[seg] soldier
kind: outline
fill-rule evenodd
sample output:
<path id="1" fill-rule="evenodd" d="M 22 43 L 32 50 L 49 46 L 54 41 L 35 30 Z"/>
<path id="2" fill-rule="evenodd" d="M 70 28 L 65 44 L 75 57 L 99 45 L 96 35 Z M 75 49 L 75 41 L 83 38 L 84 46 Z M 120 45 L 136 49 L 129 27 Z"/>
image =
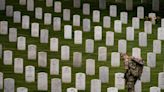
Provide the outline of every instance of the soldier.
<path id="1" fill-rule="evenodd" d="M 137 58 L 130 56 L 126 55 L 128 54 L 122 53 L 121 54 L 122 59 L 123 57 L 126 72 L 125 73 L 124 77 L 125 79 L 126 86 L 128 90 L 128 92 L 134 92 L 134 86 L 137 80 L 141 80 L 140 79 L 142 72 L 144 64 L 143 60 L 141 58 Z"/>

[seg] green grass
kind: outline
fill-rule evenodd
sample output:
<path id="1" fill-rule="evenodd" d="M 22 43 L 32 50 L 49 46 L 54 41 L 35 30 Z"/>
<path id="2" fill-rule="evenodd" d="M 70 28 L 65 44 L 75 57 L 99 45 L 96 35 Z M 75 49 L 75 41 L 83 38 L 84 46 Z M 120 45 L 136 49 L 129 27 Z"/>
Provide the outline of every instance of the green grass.
<path id="1" fill-rule="evenodd" d="M 101 10 L 101 22 L 99 23 L 91 23 L 91 32 L 83 32 L 83 44 L 81 45 L 75 45 L 72 38 L 72 40 L 65 40 L 63 34 L 63 29 L 64 25 L 71 25 L 72 23 L 72 15 L 77 14 L 81 15 L 81 19 L 84 18 L 90 18 L 92 21 L 92 11 L 91 15 L 87 16 L 82 14 L 82 9 L 74 9 L 73 6 L 72 0 L 62 0 L 62 7 L 65 8 L 71 9 L 71 21 L 69 22 L 62 21 L 62 30 L 58 32 L 54 31 L 53 30 L 53 26 L 51 25 L 47 26 L 43 24 L 43 20 L 38 20 L 34 18 L 34 12 L 29 12 L 26 10 L 26 6 L 20 6 L 18 0 L 5 0 L 7 1 L 7 5 L 13 5 L 14 7 L 14 11 L 21 11 L 22 15 L 29 15 L 30 17 L 30 22 L 38 22 L 40 25 L 40 29 L 48 29 L 49 31 L 49 38 L 50 38 L 54 37 L 59 38 L 59 51 L 57 52 L 50 52 L 49 44 L 40 44 L 39 39 L 40 38 L 34 38 L 30 36 L 30 29 L 26 30 L 22 29 L 20 23 L 16 24 L 13 23 L 13 18 L 5 16 L 5 11 L 0 11 L 0 20 L 7 20 L 9 23 L 9 28 L 14 27 L 18 29 L 18 36 L 25 36 L 27 41 L 26 49 L 27 49 L 27 45 L 32 44 L 38 45 L 37 46 L 37 51 L 46 51 L 48 54 L 48 60 L 47 65 L 49 65 L 45 68 L 41 68 L 37 66 L 37 60 L 28 60 L 27 57 L 27 50 L 25 51 L 18 51 L 16 45 L 16 43 L 11 43 L 8 39 L 8 35 L 0 35 L 0 42 L 3 46 L 3 50 L 12 50 L 14 58 L 19 57 L 24 59 L 24 66 L 31 65 L 35 66 L 36 70 L 36 78 L 38 72 L 47 72 L 48 74 L 48 84 L 49 90 L 45 92 L 50 92 L 50 83 L 51 85 L 50 80 L 53 78 L 61 78 L 61 71 L 59 75 L 57 75 L 53 76 L 49 74 L 50 63 L 50 59 L 55 58 L 60 59 L 60 47 L 63 45 L 69 45 L 70 47 L 71 52 L 70 53 L 71 57 L 69 61 L 64 61 L 60 60 L 60 72 L 62 66 L 68 66 L 72 67 L 72 83 L 66 84 L 62 83 L 63 91 L 64 92 L 66 92 L 66 88 L 71 87 L 75 87 L 75 73 L 81 72 L 85 73 L 85 65 L 86 59 L 95 59 L 96 63 L 96 74 L 93 76 L 86 76 L 86 91 L 78 91 L 81 92 L 90 92 L 90 85 L 91 79 L 97 79 L 98 77 L 99 72 L 98 70 L 100 66 L 108 66 L 109 68 L 109 83 L 102 84 L 102 92 L 106 92 L 108 87 L 113 87 L 114 85 L 114 73 L 120 72 L 124 72 L 123 64 L 121 61 L 121 67 L 117 68 L 112 68 L 110 62 L 111 52 L 117 52 L 118 42 L 119 39 L 126 39 L 126 27 L 131 26 L 132 16 L 136 16 L 136 6 L 141 5 L 139 1 L 140 0 L 134 0 L 134 11 L 132 11 L 128 12 L 129 20 L 127 25 L 123 25 L 123 28 L 122 33 L 115 33 L 115 35 L 114 46 L 108 46 L 107 48 L 108 52 L 107 57 L 108 57 L 106 62 L 99 62 L 97 58 L 98 56 L 98 47 L 103 46 L 105 46 L 105 33 L 108 31 L 114 31 L 114 20 L 119 19 L 119 17 L 115 18 L 112 18 L 111 28 L 107 29 L 103 28 L 103 40 L 101 41 L 95 41 L 94 45 L 95 43 L 94 53 L 90 54 L 85 53 L 85 40 L 88 39 L 94 39 L 93 31 L 95 26 L 99 25 L 102 26 L 103 15 L 104 16 L 109 15 L 108 11 L 108 7 L 106 10 Z M 0 59 L 0 72 L 4 72 L 4 78 L 13 78 L 15 79 L 16 87 L 27 87 L 29 91 L 30 92 L 40 92 L 38 91 L 37 90 L 37 78 L 35 82 L 36 83 L 26 83 L 24 73 L 22 74 L 15 74 L 13 65 L 3 65 L 3 59 Z M 164 43 L 162 40 L 162 53 L 157 55 L 157 67 L 151 69 L 151 82 L 149 83 L 143 83 L 142 88 L 142 92 L 149 92 L 149 88 L 152 86 L 158 86 L 158 73 L 163 71 L 164 57 L 163 59 L 164 51 Z M 154 38 L 155 39 L 157 39 L 157 29 L 160 25 L 160 23 L 153 25 L 153 33 L 149 35 L 148 36 L 148 46 L 146 47 L 141 47 L 143 60 L 144 58 L 145 62 L 147 58 L 147 53 L 153 51 L 153 47 L 152 47 Z M 140 28 L 139 30 L 135 30 L 135 40 L 133 41 L 128 41 L 127 44 L 127 51 L 131 56 L 132 48 L 135 47 L 139 47 L 138 44 L 138 33 L 144 31 L 144 20 L 141 20 L 140 24 Z M 62 14 L 63 13 L 59 14 L 53 12 L 53 7 L 46 8 L 45 4 L 45 0 L 35 0 L 35 7 L 42 7 L 44 13 L 48 12 L 52 13 L 52 17 L 59 16 L 62 18 Z M 82 52 L 82 67 L 78 68 L 73 67 L 73 52 Z M 80 3 L 88 2 L 91 3 L 91 11 L 96 9 L 98 9 L 98 2 L 95 0 L 84 0 Z M 125 8 L 125 2 L 118 4 L 118 17 L 120 13 L 122 11 L 126 11 Z M 149 2 L 143 6 L 145 6 L 145 17 L 150 11 L 151 13 L 151 3 Z M 107 7 L 112 4 L 117 4 L 112 0 L 107 0 Z M 79 27 L 73 27 L 73 30 L 82 30 L 82 26 L 81 26 Z M 163 16 L 163 12 L 158 12 L 158 15 Z M 125 90 L 121 90 L 118 92 L 126 92 Z M 81 25 L 82 25 L 82 21 L 81 20 Z M 164 90 L 160 91 L 164 92 Z"/>

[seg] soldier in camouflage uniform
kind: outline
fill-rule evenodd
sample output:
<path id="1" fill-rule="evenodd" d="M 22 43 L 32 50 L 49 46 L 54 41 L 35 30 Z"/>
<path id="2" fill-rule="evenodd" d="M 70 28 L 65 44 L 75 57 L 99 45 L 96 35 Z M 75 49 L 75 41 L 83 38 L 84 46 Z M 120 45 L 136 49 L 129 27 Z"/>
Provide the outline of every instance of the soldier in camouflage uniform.
<path id="1" fill-rule="evenodd" d="M 126 88 L 127 86 L 128 92 L 134 92 L 134 87 L 137 80 L 141 80 L 140 79 L 142 72 L 144 64 L 143 60 L 141 58 L 137 58 L 130 56 L 126 55 L 128 54 L 121 53 L 121 56 L 124 60 L 125 70 L 126 70 L 124 78 L 125 78 Z"/>

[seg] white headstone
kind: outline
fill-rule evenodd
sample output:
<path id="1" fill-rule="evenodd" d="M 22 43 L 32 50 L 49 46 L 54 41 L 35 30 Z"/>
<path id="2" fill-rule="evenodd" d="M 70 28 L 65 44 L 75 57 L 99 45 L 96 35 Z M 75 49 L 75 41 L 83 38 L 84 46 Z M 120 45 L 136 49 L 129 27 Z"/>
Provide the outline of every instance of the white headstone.
<path id="1" fill-rule="evenodd" d="M 115 87 L 119 89 L 120 90 L 126 89 L 125 88 L 125 84 L 124 73 L 115 73 Z"/>
<path id="2" fill-rule="evenodd" d="M 3 80 L 4 76 L 2 72 L 0 72 L 0 89 L 3 89 Z"/>
<path id="3" fill-rule="evenodd" d="M 90 15 L 90 4 L 88 3 L 83 3 L 83 14 L 86 15 Z"/>
<path id="4" fill-rule="evenodd" d="M 111 55 L 111 66 L 114 67 L 119 67 L 120 65 L 120 53 L 116 52 L 112 52 Z"/>
<path id="5" fill-rule="evenodd" d="M 65 92 L 77 92 L 79 91 L 75 88 L 71 87 L 72 88 L 67 88 L 67 91 Z"/>
<path id="6" fill-rule="evenodd" d="M 81 0 L 73 0 L 73 4 L 74 8 L 80 8 L 81 6 Z"/>
<path id="7" fill-rule="evenodd" d="M 164 18 L 162 18 L 161 21 L 161 27 L 164 27 Z"/>
<path id="8" fill-rule="evenodd" d="M 13 22 L 16 23 L 21 23 L 21 12 L 19 11 L 14 11 L 13 18 Z"/>
<path id="9" fill-rule="evenodd" d="M 103 19 L 103 27 L 106 28 L 110 28 L 111 26 L 111 17 L 107 16 L 104 16 Z"/>
<path id="10" fill-rule="evenodd" d="M 141 77 L 141 80 L 143 83 L 150 82 L 151 76 L 151 72 L 150 67 L 145 66 L 144 65 L 143 70 Z"/>
<path id="11" fill-rule="evenodd" d="M 132 27 L 135 29 L 139 29 L 140 27 L 140 19 L 137 17 L 133 17 L 132 20 Z"/>
<path id="12" fill-rule="evenodd" d="M 122 53 L 126 53 L 127 51 L 127 41 L 123 39 L 120 39 L 118 42 L 118 52 Z"/>
<path id="13" fill-rule="evenodd" d="M 151 20 L 152 24 L 156 24 L 156 13 L 150 13 L 149 12 L 148 17 L 152 19 Z"/>
<path id="14" fill-rule="evenodd" d="M 6 8 L 6 16 L 11 17 L 13 16 L 13 6 L 9 5 L 7 5 Z"/>
<path id="15" fill-rule="evenodd" d="M 80 26 L 80 15 L 73 15 L 73 26 Z"/>
<path id="16" fill-rule="evenodd" d="M 50 59 L 50 75 L 59 75 L 59 59 Z"/>
<path id="17" fill-rule="evenodd" d="M 49 37 L 49 30 L 45 29 L 41 29 L 40 32 L 40 43 L 48 43 Z"/>
<path id="18" fill-rule="evenodd" d="M 64 28 L 64 39 L 72 39 L 72 26 L 70 25 L 65 25 Z"/>
<path id="19" fill-rule="evenodd" d="M 3 54 L 3 47 L 1 43 L 0 45 L 0 58 L 2 58 Z"/>
<path id="20" fill-rule="evenodd" d="M 126 12 L 121 12 L 120 15 L 120 19 L 122 23 L 123 24 L 127 24 L 128 22 L 128 13 Z"/>
<path id="21" fill-rule="evenodd" d="M 66 21 L 70 21 L 71 17 L 71 13 L 70 9 L 63 9 L 63 20 Z"/>
<path id="22" fill-rule="evenodd" d="M 106 33 L 106 46 L 113 46 L 114 44 L 114 32 L 108 31 Z"/>
<path id="23" fill-rule="evenodd" d="M 50 38 L 50 51 L 58 51 L 59 43 L 58 38 Z"/>
<path id="24" fill-rule="evenodd" d="M 106 0 L 99 0 L 99 9 L 104 10 L 102 9 L 106 9 Z"/>
<path id="25" fill-rule="evenodd" d="M 27 0 L 27 11 L 34 11 L 34 0 Z"/>
<path id="26" fill-rule="evenodd" d="M 134 39 L 134 28 L 132 27 L 127 27 L 126 30 L 126 40 L 131 41 L 135 40 Z"/>
<path id="27" fill-rule="evenodd" d="M 133 10 L 133 0 L 126 0 L 126 10 L 131 11 L 129 10 Z"/>
<path id="28" fill-rule="evenodd" d="M 26 37 L 20 36 L 19 38 L 18 36 L 17 43 L 17 50 L 26 50 Z"/>
<path id="29" fill-rule="evenodd" d="M 14 73 L 23 73 L 24 69 L 23 64 L 23 58 L 15 58 L 14 61 Z"/>
<path id="30" fill-rule="evenodd" d="M 141 80 L 137 80 L 134 87 L 135 92 L 142 92 L 142 84 Z"/>
<path id="31" fill-rule="evenodd" d="M 138 6 L 137 9 L 137 17 L 141 19 L 144 19 L 144 7 L 142 6 Z"/>
<path id="32" fill-rule="evenodd" d="M 144 24 L 144 32 L 146 32 L 148 34 L 152 34 L 152 22 L 148 21 L 145 21 Z"/>
<path id="33" fill-rule="evenodd" d="M 141 49 L 136 47 L 134 48 L 132 48 L 132 56 L 137 58 L 141 58 Z"/>
<path id="34" fill-rule="evenodd" d="M 78 30 L 74 31 L 74 44 L 82 44 L 82 31 Z"/>
<path id="35" fill-rule="evenodd" d="M 152 0 L 152 10 L 155 11 L 159 11 L 160 5 L 160 0 Z"/>
<path id="36" fill-rule="evenodd" d="M 0 10 L 5 10 L 6 0 L 0 0 Z"/>
<path id="37" fill-rule="evenodd" d="M 53 78 L 52 80 L 51 78 L 51 92 L 62 92 L 62 86 L 61 79 L 57 78 Z"/>
<path id="38" fill-rule="evenodd" d="M 99 68 L 99 79 L 100 79 L 102 83 L 108 83 L 109 81 L 109 68 L 106 66 L 102 66 L 100 67 Z"/>
<path id="39" fill-rule="evenodd" d="M 43 15 L 42 11 L 42 8 L 40 7 L 36 7 L 35 10 L 35 18 L 38 19 L 42 19 L 42 13 Z"/>
<path id="40" fill-rule="evenodd" d="M 54 12 L 59 13 L 61 13 L 62 9 L 62 3 L 59 1 L 55 1 L 54 4 Z"/>
<path id="41" fill-rule="evenodd" d="M 0 34 L 5 35 L 9 34 L 8 33 L 8 21 L 0 21 Z"/>
<path id="42" fill-rule="evenodd" d="M 83 31 L 85 32 L 89 32 L 91 29 L 91 23 L 90 19 L 83 19 Z"/>
<path id="43" fill-rule="evenodd" d="M 93 59 L 87 59 L 86 62 L 86 74 L 89 75 L 95 75 L 95 60 Z"/>
<path id="44" fill-rule="evenodd" d="M 71 76 L 72 74 L 71 67 L 67 66 L 62 66 L 62 83 L 71 83 L 71 78 L 72 80 Z"/>
<path id="45" fill-rule="evenodd" d="M 22 29 L 29 29 L 30 27 L 30 17 L 26 15 L 23 15 L 22 18 Z"/>
<path id="46" fill-rule="evenodd" d="M 91 81 L 91 85 L 90 92 L 101 92 L 101 80 L 97 79 L 92 79 Z"/>
<path id="47" fill-rule="evenodd" d="M 76 67 L 81 67 L 82 65 L 82 53 L 78 52 L 73 52 L 73 66 Z"/>
<path id="48" fill-rule="evenodd" d="M 102 27 L 100 26 L 95 26 L 94 29 L 94 40 L 97 41 L 102 40 Z"/>
<path id="49" fill-rule="evenodd" d="M 37 87 L 38 91 L 47 91 L 48 89 L 48 77 L 47 73 L 43 72 L 39 72 L 38 74 L 37 81 Z"/>
<path id="50" fill-rule="evenodd" d="M 93 22 L 100 22 L 100 11 L 98 10 L 93 10 L 93 13 L 92 18 Z"/>
<path id="51" fill-rule="evenodd" d="M 110 5 L 109 9 L 110 7 L 109 11 L 109 15 L 112 17 L 117 17 L 117 6 L 115 5 Z"/>
<path id="52" fill-rule="evenodd" d="M 76 73 L 75 84 L 75 88 L 79 90 L 85 90 L 86 86 L 86 78 L 85 73 Z"/>
<path id="53" fill-rule="evenodd" d="M 46 7 L 52 7 L 53 5 L 53 0 L 46 0 Z"/>
<path id="54" fill-rule="evenodd" d="M 86 39 L 85 44 L 85 52 L 88 53 L 93 53 L 94 51 L 94 40 L 90 39 Z"/>
<path id="55" fill-rule="evenodd" d="M 3 53 L 3 64 L 6 65 L 12 65 L 13 59 L 13 52 L 10 50 L 5 50 Z"/>
<path id="56" fill-rule="evenodd" d="M 98 47 L 98 61 L 106 61 L 107 59 L 107 48 L 105 47 Z"/>
<path id="57" fill-rule="evenodd" d="M 22 5 L 26 5 L 26 2 L 28 1 L 24 0 L 19 0 L 19 4 Z"/>
<path id="58" fill-rule="evenodd" d="M 11 78 L 5 78 L 4 81 L 4 92 L 15 92 L 15 80 Z"/>
<path id="59" fill-rule="evenodd" d="M 152 67 L 150 68 L 155 68 L 156 66 L 156 54 L 152 52 L 148 52 L 150 53 L 147 53 L 147 66 Z"/>
<path id="60" fill-rule="evenodd" d="M 61 60 L 70 60 L 70 47 L 65 45 L 63 46 L 61 46 Z"/>
<path id="61" fill-rule="evenodd" d="M 158 87 L 153 86 L 155 87 L 150 87 L 150 92 L 161 92 L 161 89 Z"/>
<path id="62" fill-rule="evenodd" d="M 159 27 L 161 28 L 158 28 L 157 33 L 157 39 L 160 40 L 164 40 L 164 28 L 163 27 Z"/>
<path id="63" fill-rule="evenodd" d="M 114 87 L 109 87 L 108 89 L 107 87 L 107 92 L 118 92 L 118 88 Z"/>
<path id="64" fill-rule="evenodd" d="M 160 72 L 158 75 L 158 87 L 162 89 L 163 91 L 164 89 L 164 72 Z"/>
<path id="65" fill-rule="evenodd" d="M 34 37 L 39 37 L 39 23 L 32 23 L 31 26 L 31 36 Z"/>
<path id="66" fill-rule="evenodd" d="M 47 52 L 38 52 L 38 67 L 47 67 Z"/>
<path id="67" fill-rule="evenodd" d="M 117 33 L 121 33 L 122 31 L 122 22 L 119 20 L 115 20 L 114 23 L 114 31 Z"/>
<path id="68" fill-rule="evenodd" d="M 35 82 L 35 67 L 30 65 L 28 66 L 26 66 L 25 69 L 25 81 L 28 82 Z"/>
<path id="69" fill-rule="evenodd" d="M 28 45 L 28 59 L 31 60 L 36 60 L 37 52 L 37 46 L 32 44 L 30 45 Z"/>
<path id="70" fill-rule="evenodd" d="M 61 18 L 59 17 L 54 17 L 53 20 L 53 30 L 56 31 L 60 31 L 61 29 Z"/>
<path id="71" fill-rule="evenodd" d="M 160 45 L 162 45 L 160 40 L 153 40 L 153 52 L 157 54 L 160 54 L 161 52 L 162 47 L 161 49 L 162 46 Z"/>
<path id="72" fill-rule="evenodd" d="M 28 92 L 28 89 L 24 87 L 18 87 L 17 90 L 17 92 Z"/>
<path id="73" fill-rule="evenodd" d="M 9 42 L 16 42 L 17 40 L 17 28 L 9 28 Z"/>
<path id="74" fill-rule="evenodd" d="M 139 35 L 139 46 L 142 47 L 146 47 L 147 45 L 147 33 L 143 32 L 140 32 Z"/>
<path id="75" fill-rule="evenodd" d="M 44 13 L 44 24 L 46 25 L 50 25 L 52 22 L 52 17 L 51 13 Z"/>

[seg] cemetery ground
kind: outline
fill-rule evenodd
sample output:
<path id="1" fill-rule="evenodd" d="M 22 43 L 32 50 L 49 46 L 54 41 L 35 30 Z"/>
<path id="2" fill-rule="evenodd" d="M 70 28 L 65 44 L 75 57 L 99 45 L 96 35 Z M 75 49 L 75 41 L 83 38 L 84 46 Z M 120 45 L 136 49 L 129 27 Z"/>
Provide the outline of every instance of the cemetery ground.
<path id="1" fill-rule="evenodd" d="M 71 9 L 71 21 L 62 21 L 62 27 L 61 31 L 53 31 L 53 25 L 44 25 L 43 20 L 35 19 L 35 12 L 31 12 L 27 11 L 26 6 L 20 6 L 18 0 L 6 0 L 8 5 L 14 5 L 14 10 L 21 11 L 22 15 L 26 15 L 30 16 L 30 23 L 36 22 L 39 23 L 39 29 L 49 29 L 49 43 L 40 43 L 40 38 L 35 37 L 31 37 L 31 29 L 22 29 L 21 23 L 13 23 L 13 17 L 6 17 L 5 11 L 0 11 L 0 21 L 4 20 L 9 22 L 9 28 L 17 28 L 17 37 L 22 36 L 26 37 L 26 50 L 21 51 L 17 49 L 17 42 L 9 42 L 8 35 L 0 35 L 0 42 L 3 46 L 3 50 L 13 50 L 13 58 L 23 58 L 24 63 L 24 67 L 28 65 L 35 66 L 35 82 L 31 83 L 25 82 L 25 67 L 23 74 L 18 74 L 14 73 L 14 65 L 4 65 L 2 57 L 0 60 L 0 72 L 4 73 L 4 78 L 11 78 L 15 79 L 15 89 L 18 87 L 27 87 L 29 92 L 41 92 L 37 90 L 37 73 L 42 72 L 46 72 L 48 75 L 48 91 L 44 92 L 50 92 L 51 88 L 51 79 L 56 78 L 61 78 L 61 72 L 62 66 L 70 66 L 72 69 L 72 82 L 67 84 L 62 82 L 62 92 L 66 92 L 66 89 L 70 87 L 75 87 L 75 73 L 85 73 L 86 63 L 86 59 L 95 59 L 95 75 L 90 76 L 86 75 L 86 91 L 77 91 L 80 92 L 90 92 L 91 80 L 94 79 L 99 79 L 99 67 L 104 66 L 109 67 L 109 83 L 102 83 L 101 92 L 107 92 L 107 87 L 114 87 L 114 74 L 120 72 L 124 73 L 124 68 L 122 60 L 120 67 L 111 67 L 111 52 L 118 52 L 118 40 L 122 39 L 126 39 L 126 27 L 131 26 L 132 22 L 132 16 L 136 16 L 136 6 L 133 11 L 128 12 L 128 24 L 123 24 L 122 29 L 122 33 L 114 33 L 114 46 L 106 46 L 105 41 L 105 36 L 107 31 L 111 31 L 114 32 L 114 20 L 120 20 L 119 16 L 121 11 L 125 11 L 125 4 L 117 4 L 118 9 L 117 16 L 119 17 L 111 17 L 111 28 L 103 28 L 102 33 L 102 41 L 94 41 L 94 53 L 85 53 L 85 39 L 94 39 L 94 26 L 102 26 L 103 24 L 102 19 L 103 21 L 103 16 L 109 16 L 109 12 L 108 8 L 104 10 L 101 10 L 101 18 L 99 23 L 95 23 L 91 22 L 91 32 L 83 32 L 82 44 L 78 45 L 79 44 L 74 44 L 74 39 L 64 39 L 64 25 L 72 25 L 72 16 L 75 14 L 80 14 L 81 20 L 84 18 L 88 18 L 92 20 L 92 10 L 98 9 L 96 2 L 94 0 L 89 2 L 96 6 L 91 7 L 91 15 L 82 15 L 82 9 L 77 9 L 73 8 L 73 3 L 68 0 L 62 1 L 62 9 L 66 8 Z M 162 40 L 161 54 L 156 54 L 156 68 L 151 68 L 151 78 L 150 82 L 146 83 L 142 83 L 142 92 L 149 92 L 149 88 L 153 86 L 158 86 L 158 73 L 164 71 L 163 67 L 164 63 L 164 43 Z M 37 52 L 42 51 L 47 52 L 47 67 L 45 68 L 38 67 L 38 60 L 27 60 L 27 46 L 30 44 L 35 44 L 37 47 Z M 146 61 L 147 59 L 147 52 L 153 52 L 153 40 L 157 38 L 157 28 L 160 27 L 160 22 L 156 22 L 158 23 L 152 27 L 152 34 L 148 34 L 147 39 L 147 47 L 141 47 L 141 54 L 142 58 Z M 127 53 L 132 56 L 132 48 L 139 47 L 139 43 L 138 38 L 139 32 L 144 32 L 144 21 L 143 18 L 140 22 L 140 29 L 135 29 L 134 37 L 134 41 L 127 41 Z M 35 7 L 42 7 L 44 13 L 51 13 L 53 17 L 57 16 L 62 18 L 62 13 L 55 13 L 52 7 L 46 7 L 44 0 L 35 0 Z M 59 59 L 60 71 L 59 75 L 50 75 L 50 59 L 54 58 Z M 61 60 L 61 46 L 64 45 L 70 46 L 70 60 L 67 61 Z M 73 52 L 82 52 L 82 67 L 73 67 Z M 107 47 L 107 61 L 98 61 L 98 47 L 101 46 Z M 50 39 L 51 37 L 59 38 L 59 48 L 58 52 L 54 52 L 50 51 Z M 150 8 L 151 9 L 148 5 L 145 9 L 145 15 L 148 15 L 148 12 L 151 12 Z M 81 25 L 79 28 L 74 26 L 72 31 L 79 30 L 83 30 Z M 110 4 L 114 4 L 114 0 L 108 1 L 107 7 Z M 126 92 L 126 90 L 119 90 L 119 92 Z M 139 4 L 136 0 L 135 5 Z M 163 15 L 158 12 L 157 15 Z M 161 92 L 164 92 L 162 89 Z M 81 24 L 82 25 L 82 21 Z"/>

